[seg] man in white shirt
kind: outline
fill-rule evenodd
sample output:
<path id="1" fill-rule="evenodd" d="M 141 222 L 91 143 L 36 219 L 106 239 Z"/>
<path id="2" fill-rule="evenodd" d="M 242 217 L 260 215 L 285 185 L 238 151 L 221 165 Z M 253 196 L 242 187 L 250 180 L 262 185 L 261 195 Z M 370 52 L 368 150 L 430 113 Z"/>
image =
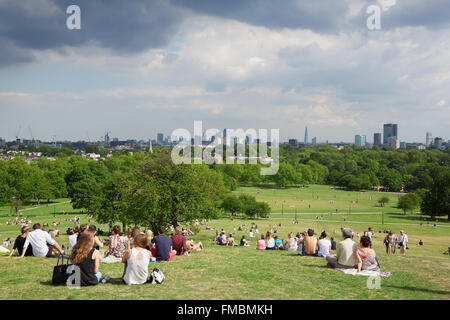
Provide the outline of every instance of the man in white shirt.
<path id="1" fill-rule="evenodd" d="M 370 238 L 370 248 L 372 248 L 372 238 L 373 232 L 371 226 L 370 228 L 369 226 L 368 231 L 366 231 L 364 235 Z"/>
<path id="2" fill-rule="evenodd" d="M 37 223 L 33 225 L 33 231 L 29 233 L 24 244 L 22 253 L 21 257 L 22 259 L 29 244 L 32 246 L 33 255 L 36 257 L 43 257 L 45 256 L 50 257 L 54 254 L 52 253 L 54 247 L 60 254 L 63 254 L 63 251 L 57 242 L 46 232 L 41 229 L 41 224 Z"/>
<path id="3" fill-rule="evenodd" d="M 343 228 L 342 233 L 344 240 L 338 243 L 336 252 L 337 252 L 336 256 L 332 256 L 330 255 L 326 256 L 326 259 L 329 264 L 335 268 L 357 268 L 357 263 L 356 259 L 355 252 L 358 248 L 358 246 L 352 239 L 352 234 L 353 234 L 352 230 L 347 228 Z"/>
<path id="4" fill-rule="evenodd" d="M 404 230 L 400 230 L 400 233 L 397 238 L 397 242 L 400 247 L 400 252 L 401 254 L 405 254 L 405 248 L 407 247 L 408 239 L 407 235 L 404 232 Z"/>

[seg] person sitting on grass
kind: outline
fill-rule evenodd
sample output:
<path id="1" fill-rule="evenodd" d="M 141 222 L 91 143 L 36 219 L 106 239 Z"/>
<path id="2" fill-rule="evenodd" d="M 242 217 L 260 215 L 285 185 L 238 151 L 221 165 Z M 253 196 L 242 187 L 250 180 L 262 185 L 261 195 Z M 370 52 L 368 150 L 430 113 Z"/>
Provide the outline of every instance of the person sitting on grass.
<path id="1" fill-rule="evenodd" d="M 89 225 L 87 229 L 87 231 L 88 231 L 94 234 L 94 247 L 98 250 L 100 250 L 100 248 L 103 248 L 103 241 L 101 240 L 96 236 L 97 232 L 97 227 L 94 225 Z"/>
<path id="2" fill-rule="evenodd" d="M 15 250 L 16 248 L 18 251 L 19 256 L 21 256 L 23 251 L 23 247 L 25 243 L 27 237 L 31 229 L 27 226 L 23 226 L 21 229 L 21 235 L 17 236 L 16 240 L 15 240 L 13 248 L 10 253 L 8 257 L 11 257 Z M 33 256 L 32 247 L 32 245 L 29 245 L 25 253 L 25 256 Z"/>
<path id="3" fill-rule="evenodd" d="M 344 240 L 338 243 L 337 248 L 336 256 L 330 255 L 326 256 L 326 260 L 332 267 L 337 268 L 356 268 L 357 263 L 356 259 L 355 252 L 358 248 L 358 246 L 352 239 L 352 230 L 347 228 L 343 228 L 342 233 Z"/>
<path id="4" fill-rule="evenodd" d="M 294 237 L 292 232 L 288 234 L 288 240 L 285 241 L 285 248 L 289 251 L 297 251 L 297 241 L 295 237 Z"/>
<path id="5" fill-rule="evenodd" d="M 264 235 L 261 235 L 261 237 L 259 241 L 258 239 L 257 246 L 257 250 L 265 250 L 266 248 L 266 243 Z"/>
<path id="6" fill-rule="evenodd" d="M 331 243 L 331 250 L 335 251 L 336 249 L 336 242 L 334 238 L 335 237 L 331 237 L 330 239 Z"/>
<path id="7" fill-rule="evenodd" d="M 240 242 L 240 246 L 250 246 L 247 240 L 246 241 L 245 235 L 243 235 Z"/>
<path id="8" fill-rule="evenodd" d="M 283 242 L 281 239 L 279 239 L 277 235 L 274 237 L 275 245 L 275 249 L 278 250 L 282 250 L 284 249 Z"/>
<path id="9" fill-rule="evenodd" d="M 73 229 L 73 233 L 68 238 L 68 249 L 71 250 L 72 250 L 76 243 L 79 235 L 79 230 L 78 226 L 75 226 Z"/>
<path id="10" fill-rule="evenodd" d="M 144 234 L 138 234 L 134 239 L 134 247 L 130 250 L 126 250 L 122 258 L 122 262 L 125 263 L 125 267 L 123 279 L 127 285 L 134 285 L 145 284 L 148 280 L 148 267 L 151 256 L 151 252 L 146 249 L 147 245 L 148 237 Z"/>
<path id="11" fill-rule="evenodd" d="M 227 243 L 226 239 L 225 234 L 224 232 L 221 232 L 218 237 L 217 240 L 217 244 L 220 245 L 226 245 Z"/>
<path id="12" fill-rule="evenodd" d="M 271 230 L 266 233 L 265 243 L 266 241 L 266 250 L 275 250 L 275 240 L 272 236 Z"/>
<path id="13" fill-rule="evenodd" d="M 20 258 L 23 258 L 26 252 L 29 245 L 33 246 L 32 247 L 33 255 L 36 257 L 54 257 L 53 253 L 53 249 L 55 249 L 61 254 L 65 253 L 64 252 L 56 241 L 46 232 L 41 229 L 41 224 L 37 223 L 33 225 L 33 231 L 30 232 L 26 238 Z"/>
<path id="14" fill-rule="evenodd" d="M 94 242 L 95 234 L 87 229 L 85 232 L 81 233 L 79 239 L 71 252 L 70 259 L 72 263 L 80 268 L 80 286 L 86 286 L 97 285 L 101 281 L 102 275 L 99 270 L 100 260 L 100 252 L 94 248 Z"/>
<path id="15" fill-rule="evenodd" d="M 227 245 L 229 246 L 233 246 L 235 245 L 235 241 L 232 234 L 230 232 L 228 239 Z"/>
<path id="16" fill-rule="evenodd" d="M 108 256 L 112 256 L 116 258 L 122 258 L 123 256 L 123 252 L 124 244 L 125 240 L 123 236 L 120 236 L 120 232 L 121 230 L 120 226 L 116 225 L 112 227 L 112 235 L 108 237 L 109 248 L 108 255 Z"/>
<path id="17" fill-rule="evenodd" d="M 317 251 L 317 246 L 318 240 L 314 235 L 314 230 L 312 229 L 308 229 L 307 233 L 303 240 L 300 242 L 303 243 L 302 255 L 311 256 L 315 256 Z"/>
<path id="18" fill-rule="evenodd" d="M 449 255 L 450 255 L 450 247 L 447 248 L 449 249 L 442 254 Z"/>
<path id="19" fill-rule="evenodd" d="M 156 246 L 152 250 L 152 255 L 159 261 L 169 261 L 176 255 L 176 251 L 173 248 L 173 242 L 171 238 L 165 235 L 165 227 L 161 225 L 158 229 L 158 235 L 154 237 L 151 241 Z"/>
<path id="20" fill-rule="evenodd" d="M 176 252 L 177 255 L 189 255 L 189 251 L 186 244 L 186 239 L 184 235 L 182 233 L 182 227 L 178 225 L 175 229 L 175 235 L 172 236 L 173 247 Z"/>
<path id="21" fill-rule="evenodd" d="M 330 254 L 331 247 L 331 243 L 327 238 L 326 240 L 327 235 L 325 231 L 324 230 L 321 234 L 320 238 L 318 241 L 318 257 L 325 257 Z"/>
<path id="22" fill-rule="evenodd" d="M 379 271 L 379 266 L 378 262 L 376 258 L 376 254 L 374 249 L 370 248 L 371 240 L 368 236 L 362 236 L 360 240 L 360 248 L 355 251 L 355 255 L 357 262 L 357 268 L 359 273 L 362 270 Z"/>
<path id="23" fill-rule="evenodd" d="M 419 240 L 419 244 L 418 242 L 417 246 L 423 246 L 424 244 L 422 240 Z"/>

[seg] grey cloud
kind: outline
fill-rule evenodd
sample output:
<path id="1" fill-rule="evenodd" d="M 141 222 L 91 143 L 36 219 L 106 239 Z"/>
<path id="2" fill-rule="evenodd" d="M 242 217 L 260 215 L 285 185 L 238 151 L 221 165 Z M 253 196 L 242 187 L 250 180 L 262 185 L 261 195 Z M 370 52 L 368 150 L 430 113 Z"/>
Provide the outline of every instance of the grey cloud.
<path id="1" fill-rule="evenodd" d="M 0 48 L 0 56 L 6 55 L 11 50 L 11 44 L 24 49 L 60 49 L 65 46 L 79 46 L 92 41 L 105 48 L 109 48 L 120 54 L 129 54 L 139 52 L 146 49 L 161 47 L 168 44 L 172 37 L 178 30 L 179 26 L 183 19 L 183 10 L 172 6 L 168 1 L 112 0 L 75 0 L 20 0 L 2 0 L 0 4 L 0 38 L 4 39 Z M 67 30 L 66 25 L 66 8 L 72 4 L 80 5 L 81 11 L 81 30 Z"/>
<path id="2" fill-rule="evenodd" d="M 348 10 L 347 2 L 343 1 L 326 0 L 318 1 L 309 1 L 287 0 L 282 1 L 264 0 L 177 0 L 171 0 L 172 3 L 188 8 L 196 12 L 209 15 L 233 19 L 254 25 L 264 26 L 271 28 L 289 28 L 293 29 L 302 28 L 309 29 L 320 32 L 333 33 L 337 33 L 345 24 L 345 17 Z"/>

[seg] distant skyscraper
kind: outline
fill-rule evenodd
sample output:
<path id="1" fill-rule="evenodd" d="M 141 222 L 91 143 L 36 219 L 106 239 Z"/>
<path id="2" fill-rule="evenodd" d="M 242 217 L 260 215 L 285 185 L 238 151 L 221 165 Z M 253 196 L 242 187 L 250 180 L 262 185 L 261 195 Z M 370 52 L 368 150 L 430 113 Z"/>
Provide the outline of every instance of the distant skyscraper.
<path id="1" fill-rule="evenodd" d="M 432 134 L 433 133 L 427 132 L 426 135 L 426 145 L 427 147 L 431 147 L 433 141 Z"/>
<path id="2" fill-rule="evenodd" d="M 296 139 L 289 139 L 289 142 L 288 142 L 291 146 L 296 147 L 298 146 L 298 140 Z"/>
<path id="3" fill-rule="evenodd" d="M 374 145 L 377 146 L 381 146 L 382 143 L 381 138 L 381 133 L 374 133 Z"/>
<path id="4" fill-rule="evenodd" d="M 164 137 L 163 133 L 158 133 L 157 136 L 157 143 L 161 145 L 164 143 Z"/>
<path id="5" fill-rule="evenodd" d="M 358 146 L 365 146 L 366 144 L 366 136 L 364 135 L 355 135 L 355 144 Z"/>
<path id="6" fill-rule="evenodd" d="M 398 125 L 396 124 L 384 124 L 383 133 L 383 144 L 388 145 L 389 145 L 389 138 L 398 139 Z"/>
<path id="7" fill-rule="evenodd" d="M 443 139 L 439 137 L 436 137 L 434 140 L 434 147 L 438 149 L 441 149 L 442 147 Z"/>
<path id="8" fill-rule="evenodd" d="M 312 145 L 314 145 L 314 147 L 317 143 L 317 139 L 315 136 L 312 140 Z"/>
<path id="9" fill-rule="evenodd" d="M 305 145 L 308 144 L 308 129 L 306 125 L 305 129 L 304 142 Z"/>

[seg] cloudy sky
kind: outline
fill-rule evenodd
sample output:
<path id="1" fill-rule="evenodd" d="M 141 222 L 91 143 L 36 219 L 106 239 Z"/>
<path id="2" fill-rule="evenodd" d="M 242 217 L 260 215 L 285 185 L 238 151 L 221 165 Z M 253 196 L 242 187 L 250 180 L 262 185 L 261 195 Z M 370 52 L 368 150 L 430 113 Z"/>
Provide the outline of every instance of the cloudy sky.
<path id="1" fill-rule="evenodd" d="M 290 0 L 147 0 L 0 0 L 0 137 L 12 140 L 21 126 L 20 138 L 31 138 L 30 127 L 35 138 L 50 140 L 54 134 L 58 140 L 97 140 L 109 130 L 112 137 L 145 139 L 155 138 L 158 131 L 169 135 L 175 128 L 185 128 L 193 132 L 193 120 L 203 120 L 203 128 L 279 128 L 282 140 L 293 138 L 303 139 L 304 129 L 307 124 L 310 138 L 316 136 L 319 141 L 354 141 L 354 134 L 367 134 L 369 143 L 373 141 L 373 132 L 382 132 L 383 123 L 398 123 L 400 140 L 424 142 L 426 131 L 450 140 L 450 10 L 448 0 L 328 0 L 312 1 Z M 66 8 L 75 3 L 81 8 L 81 30 L 68 30 Z M 366 10 L 371 4 L 381 8 L 381 30 L 369 30 L 366 21 L 370 15 Z"/>

